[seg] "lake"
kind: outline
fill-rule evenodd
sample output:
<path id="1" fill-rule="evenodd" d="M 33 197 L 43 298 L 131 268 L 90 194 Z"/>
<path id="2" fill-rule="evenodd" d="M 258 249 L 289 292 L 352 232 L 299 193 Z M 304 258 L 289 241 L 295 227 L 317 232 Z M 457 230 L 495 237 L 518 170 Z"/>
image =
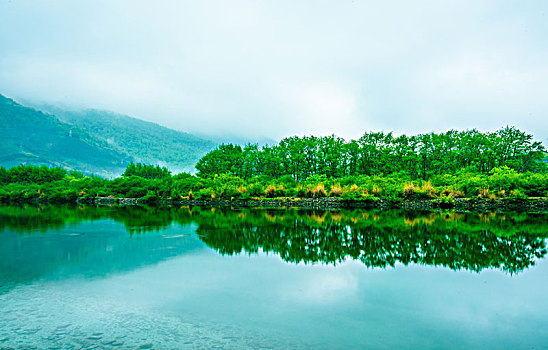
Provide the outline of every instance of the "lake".
<path id="1" fill-rule="evenodd" d="M 548 266 L 547 259 L 548 213 L 481 213 L 346 210 L 322 211 L 287 209 L 237 209 L 173 207 L 79 207 L 46 205 L 42 206 L 0 206 L 0 348 L 77 349 L 105 348 L 120 349 L 235 349 L 482 348 L 548 349 Z"/>

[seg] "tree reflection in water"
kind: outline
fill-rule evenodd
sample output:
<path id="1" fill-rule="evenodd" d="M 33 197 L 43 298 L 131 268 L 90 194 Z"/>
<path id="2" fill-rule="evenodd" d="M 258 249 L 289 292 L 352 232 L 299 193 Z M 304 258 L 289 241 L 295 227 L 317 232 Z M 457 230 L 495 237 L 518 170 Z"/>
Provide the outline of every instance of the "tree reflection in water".
<path id="1" fill-rule="evenodd" d="M 295 263 L 313 263 L 336 264 L 348 259 L 360 260 L 367 267 L 385 267 L 411 263 L 447 267 L 455 270 L 464 269 L 477 272 L 487 268 L 500 269 L 509 273 L 517 273 L 527 268 L 546 255 L 546 238 L 548 234 L 548 213 L 463 213 L 438 211 L 434 212 L 341 210 L 331 211 L 317 211 L 290 209 L 239 209 L 188 207 L 80 207 L 42 206 L 0 206 L 0 232 L 7 229 L 26 234 L 54 229 L 100 219 L 109 219 L 123 223 L 130 235 L 161 231 L 174 223 L 182 225 L 197 224 L 196 232 L 202 241 L 221 254 L 228 255 L 243 253 L 271 252 L 277 254 L 285 261 Z"/>

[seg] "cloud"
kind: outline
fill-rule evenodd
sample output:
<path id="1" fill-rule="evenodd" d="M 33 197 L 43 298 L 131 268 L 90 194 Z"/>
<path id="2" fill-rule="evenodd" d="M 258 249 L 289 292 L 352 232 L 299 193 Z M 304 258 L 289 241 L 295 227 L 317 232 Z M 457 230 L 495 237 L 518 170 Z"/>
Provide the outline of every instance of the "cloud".
<path id="1" fill-rule="evenodd" d="M 311 134 L 317 135 L 334 133 L 348 135 L 354 133 L 356 128 L 362 130 L 363 123 L 357 115 L 357 105 L 358 93 L 349 88 L 345 85 L 339 85 L 327 82 L 306 82 L 290 85 L 284 85 L 280 87 L 281 103 L 289 107 L 287 113 L 294 116 L 291 123 L 295 125 L 297 129 L 304 130 Z M 356 137 L 360 135 L 353 135 Z"/>
<path id="2" fill-rule="evenodd" d="M 451 3 L 432 1 L 405 2 L 325 1 L 162 1 L 152 4 L 147 1 L 0 1 L 0 92 L 12 97 L 108 109 L 190 132 L 238 134 L 279 138 L 296 134 L 339 134 L 347 138 L 356 137 L 369 129 L 413 133 L 447 129 L 452 127 L 494 129 L 506 124 L 522 126 L 542 138 L 548 138 L 547 102 L 548 40 L 545 35 L 548 30 L 548 3 L 535 1 L 524 4 L 467 1 Z"/>

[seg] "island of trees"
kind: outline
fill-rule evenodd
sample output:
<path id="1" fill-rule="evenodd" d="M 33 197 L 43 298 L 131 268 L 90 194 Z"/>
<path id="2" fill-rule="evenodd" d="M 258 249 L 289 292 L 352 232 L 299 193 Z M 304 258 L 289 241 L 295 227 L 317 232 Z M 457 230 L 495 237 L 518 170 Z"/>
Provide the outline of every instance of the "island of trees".
<path id="1" fill-rule="evenodd" d="M 139 198 L 143 201 L 174 200 L 261 200 L 267 198 L 312 198 L 335 197 L 348 202 L 384 200 L 394 202 L 414 200 L 436 200 L 450 205 L 459 197 L 488 199 L 494 201 L 500 198 L 523 199 L 548 196 L 548 178 L 545 147 L 530 135 L 514 127 L 505 127 L 495 132 L 480 132 L 475 130 L 395 136 L 391 133 L 369 132 L 357 140 L 346 141 L 333 135 L 324 137 L 306 136 L 285 138 L 276 145 L 262 147 L 252 144 L 244 146 L 224 144 L 206 154 L 196 163 L 197 174 L 181 173 L 174 175 L 165 167 L 131 163 L 120 178 L 107 179 L 64 169 L 22 165 L 8 169 L 0 167 L 0 201 L 8 202 L 35 201 L 51 201 L 70 202 L 79 199 L 83 201 L 97 197 Z"/>

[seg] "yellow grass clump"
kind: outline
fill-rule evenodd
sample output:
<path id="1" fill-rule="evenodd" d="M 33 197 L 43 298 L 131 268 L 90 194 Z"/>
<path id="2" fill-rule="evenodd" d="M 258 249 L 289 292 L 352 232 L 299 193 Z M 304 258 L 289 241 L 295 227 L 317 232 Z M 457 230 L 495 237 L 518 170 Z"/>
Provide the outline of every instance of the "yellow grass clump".
<path id="1" fill-rule="evenodd" d="M 343 192 L 342 187 L 341 189 L 340 185 L 335 185 L 331 188 L 329 196 L 332 197 L 341 197 Z"/>

